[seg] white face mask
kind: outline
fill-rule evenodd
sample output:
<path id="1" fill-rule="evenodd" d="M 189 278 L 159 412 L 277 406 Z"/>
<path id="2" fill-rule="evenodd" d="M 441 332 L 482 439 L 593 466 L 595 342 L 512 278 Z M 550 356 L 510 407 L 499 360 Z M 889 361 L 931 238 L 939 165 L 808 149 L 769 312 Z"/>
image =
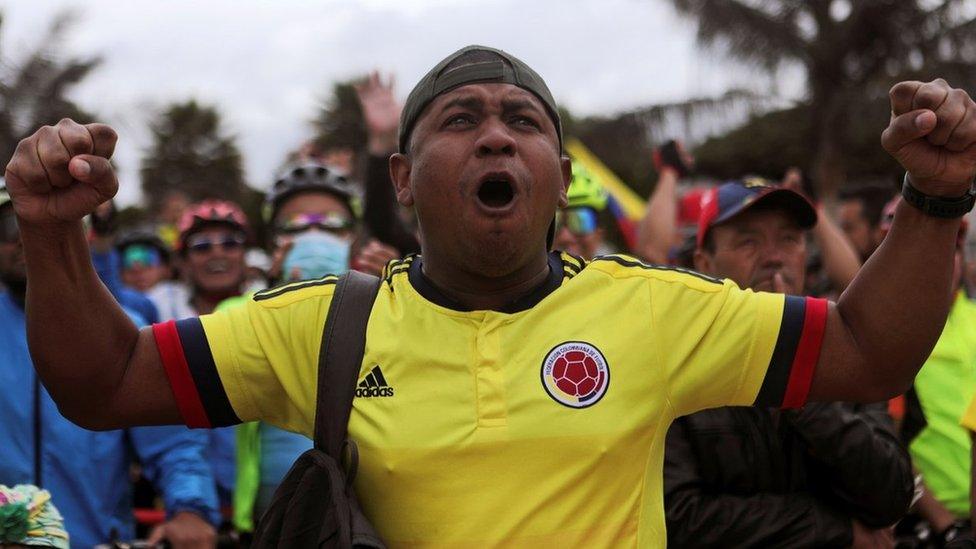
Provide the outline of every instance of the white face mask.
<path id="1" fill-rule="evenodd" d="M 296 236 L 293 241 L 293 246 L 286 257 L 283 268 L 283 276 L 287 279 L 309 279 L 318 278 L 330 274 L 341 275 L 349 269 L 350 242 L 330 233 L 316 230 L 310 230 Z"/>

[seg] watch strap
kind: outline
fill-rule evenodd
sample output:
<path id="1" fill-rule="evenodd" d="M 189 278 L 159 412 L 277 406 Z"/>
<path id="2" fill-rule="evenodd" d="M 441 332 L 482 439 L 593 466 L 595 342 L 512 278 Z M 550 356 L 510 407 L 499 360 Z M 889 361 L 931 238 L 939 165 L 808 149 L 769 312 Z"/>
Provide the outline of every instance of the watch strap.
<path id="1" fill-rule="evenodd" d="M 906 172 L 902 188 L 902 195 L 905 201 L 930 216 L 942 218 L 959 218 L 971 211 L 976 203 L 976 191 L 972 186 L 964 195 L 954 198 L 938 197 L 924 194 L 912 185 L 908 173 Z"/>

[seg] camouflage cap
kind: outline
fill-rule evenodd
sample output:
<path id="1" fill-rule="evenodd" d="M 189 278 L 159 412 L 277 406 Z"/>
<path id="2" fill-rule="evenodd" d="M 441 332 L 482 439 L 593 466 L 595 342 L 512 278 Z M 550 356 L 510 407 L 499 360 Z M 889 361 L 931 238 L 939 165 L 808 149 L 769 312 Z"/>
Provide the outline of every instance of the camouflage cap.
<path id="1" fill-rule="evenodd" d="M 401 114 L 399 129 L 399 152 L 405 153 L 410 135 L 416 123 L 427 106 L 440 95 L 462 86 L 475 83 L 505 83 L 514 85 L 533 93 L 544 105 L 556 129 L 561 152 L 563 141 L 561 123 L 556 105 L 551 93 L 541 76 L 519 59 L 503 51 L 483 46 L 473 45 L 461 49 L 446 57 L 422 78 L 409 94 Z M 483 55 L 469 63 L 454 63 L 464 57 L 476 52 L 487 52 L 495 55 L 495 59 L 486 59 Z"/>

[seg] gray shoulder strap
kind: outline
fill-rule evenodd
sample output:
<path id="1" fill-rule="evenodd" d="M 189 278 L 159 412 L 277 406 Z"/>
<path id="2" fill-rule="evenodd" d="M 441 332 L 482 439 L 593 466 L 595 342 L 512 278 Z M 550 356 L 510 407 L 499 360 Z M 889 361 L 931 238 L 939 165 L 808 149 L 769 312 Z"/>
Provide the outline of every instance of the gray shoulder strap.
<path id="1" fill-rule="evenodd" d="M 324 327 L 319 358 L 314 438 L 315 446 L 338 461 L 346 435 L 357 380 L 364 352 L 367 323 L 381 283 L 380 278 L 355 271 L 349 271 L 340 277 L 331 302 Z"/>

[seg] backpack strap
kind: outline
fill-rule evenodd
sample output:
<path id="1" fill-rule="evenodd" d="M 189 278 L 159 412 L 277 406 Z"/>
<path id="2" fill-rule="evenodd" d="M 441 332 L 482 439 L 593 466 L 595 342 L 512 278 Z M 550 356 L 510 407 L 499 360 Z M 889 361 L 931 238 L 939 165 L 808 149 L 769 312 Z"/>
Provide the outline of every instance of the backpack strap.
<path id="1" fill-rule="evenodd" d="M 364 354 L 367 323 L 381 283 L 381 278 L 351 270 L 340 277 L 333 295 L 323 331 L 318 368 L 318 388 L 316 405 L 314 446 L 340 463 L 342 450 L 347 434 L 347 426 L 351 411 L 356 383 Z"/>

